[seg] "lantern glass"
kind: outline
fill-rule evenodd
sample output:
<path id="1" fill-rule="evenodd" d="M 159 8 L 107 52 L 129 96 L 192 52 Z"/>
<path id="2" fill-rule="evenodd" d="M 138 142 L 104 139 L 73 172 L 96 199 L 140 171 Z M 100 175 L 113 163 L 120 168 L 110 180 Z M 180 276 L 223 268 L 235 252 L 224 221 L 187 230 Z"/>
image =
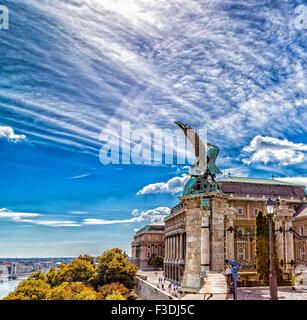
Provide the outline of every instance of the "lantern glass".
<path id="1" fill-rule="evenodd" d="M 270 196 L 265 205 L 267 214 L 272 215 L 274 212 L 274 200 L 273 202 L 270 198 Z"/>

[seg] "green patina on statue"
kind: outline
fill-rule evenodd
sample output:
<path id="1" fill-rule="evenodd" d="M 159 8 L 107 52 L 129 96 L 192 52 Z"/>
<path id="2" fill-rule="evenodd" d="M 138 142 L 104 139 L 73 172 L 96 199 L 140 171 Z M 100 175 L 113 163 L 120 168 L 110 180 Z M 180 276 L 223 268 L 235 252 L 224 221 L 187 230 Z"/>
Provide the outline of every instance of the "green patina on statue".
<path id="1" fill-rule="evenodd" d="M 184 187 L 184 195 L 214 191 L 217 192 L 221 192 L 221 188 L 220 184 L 215 181 L 216 175 L 222 173 L 215 163 L 219 153 L 218 147 L 209 143 L 204 144 L 201 140 L 199 136 L 193 128 L 178 121 L 174 123 L 176 123 L 183 131 L 185 135 L 194 148 L 195 154 L 195 162 L 190 168 L 190 173 L 191 177 L 186 183 Z M 210 174 L 211 180 L 207 180 Z"/>

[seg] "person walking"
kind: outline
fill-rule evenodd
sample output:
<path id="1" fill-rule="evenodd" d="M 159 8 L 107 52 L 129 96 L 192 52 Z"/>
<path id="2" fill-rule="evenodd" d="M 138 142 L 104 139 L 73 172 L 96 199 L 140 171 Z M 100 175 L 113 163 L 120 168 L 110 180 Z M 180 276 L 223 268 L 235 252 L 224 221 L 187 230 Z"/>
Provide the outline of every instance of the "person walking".
<path id="1" fill-rule="evenodd" d="M 230 293 L 232 293 L 231 286 L 233 283 L 233 277 L 231 265 L 229 264 L 225 261 L 225 271 L 227 287 L 227 294 Z"/>

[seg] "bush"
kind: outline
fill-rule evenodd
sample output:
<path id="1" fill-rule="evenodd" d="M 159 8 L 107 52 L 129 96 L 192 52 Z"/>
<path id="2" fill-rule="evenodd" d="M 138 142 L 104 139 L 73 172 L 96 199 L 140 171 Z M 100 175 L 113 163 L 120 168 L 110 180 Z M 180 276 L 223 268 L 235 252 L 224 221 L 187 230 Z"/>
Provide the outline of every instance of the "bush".
<path id="1" fill-rule="evenodd" d="M 4 300 L 46 300 L 46 298 L 50 289 L 50 285 L 44 281 L 40 279 L 36 280 L 25 280 L 20 283 L 16 289 L 3 299 Z"/>
<path id="2" fill-rule="evenodd" d="M 115 293 L 108 295 L 105 300 L 126 300 L 126 298 L 119 293 Z"/>
<path id="3" fill-rule="evenodd" d="M 117 282 L 109 284 L 99 287 L 98 293 L 99 292 L 104 300 L 107 296 L 116 293 L 116 294 L 120 294 L 124 297 L 127 298 L 129 295 L 129 289 L 124 286 L 124 285 Z"/>

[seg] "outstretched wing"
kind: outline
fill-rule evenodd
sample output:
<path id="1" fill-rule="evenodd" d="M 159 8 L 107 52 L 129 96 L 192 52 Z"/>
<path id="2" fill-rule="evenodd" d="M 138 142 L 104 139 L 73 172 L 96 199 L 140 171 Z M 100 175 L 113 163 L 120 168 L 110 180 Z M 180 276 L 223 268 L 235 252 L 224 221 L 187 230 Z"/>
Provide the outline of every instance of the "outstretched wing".
<path id="1" fill-rule="evenodd" d="M 207 164 L 206 147 L 195 130 L 193 128 L 186 124 L 184 124 L 178 121 L 174 122 L 180 127 L 189 141 L 192 145 L 194 150 L 195 156 L 197 158 L 198 162 L 198 167 L 204 169 L 205 169 Z"/>

